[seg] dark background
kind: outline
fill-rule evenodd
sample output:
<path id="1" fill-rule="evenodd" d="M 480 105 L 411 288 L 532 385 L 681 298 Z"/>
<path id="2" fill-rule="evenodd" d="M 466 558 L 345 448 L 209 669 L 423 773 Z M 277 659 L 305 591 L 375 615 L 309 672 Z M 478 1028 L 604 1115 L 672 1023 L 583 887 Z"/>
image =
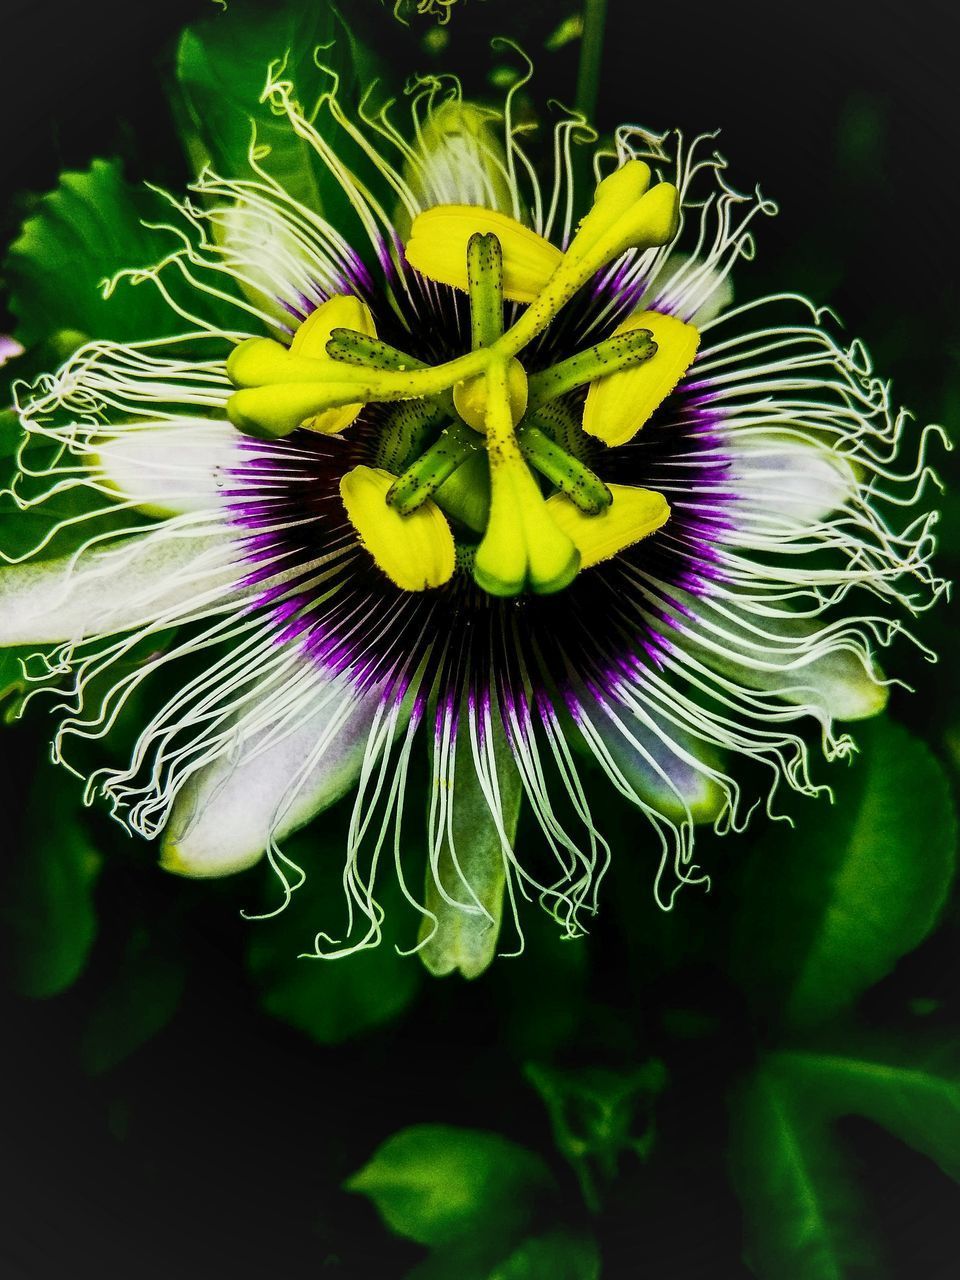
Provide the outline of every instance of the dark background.
<path id="1" fill-rule="evenodd" d="M 66 996 L 34 1004 L 4 996 L 0 1133 L 7 1176 L 0 1247 L 0 1276 L 36 1280 L 67 1274 L 111 1277 L 394 1277 L 421 1255 L 385 1232 L 367 1201 L 339 1194 L 338 1185 L 394 1129 L 427 1120 L 494 1128 L 547 1153 L 551 1144 L 544 1111 L 518 1072 L 523 1055 L 507 1014 L 510 977 L 497 973 L 468 988 L 453 980 L 426 985 L 412 1011 L 392 1027 L 328 1050 L 259 1013 L 243 969 L 243 892 L 231 884 L 191 888 L 193 910 L 182 911 L 184 889 L 139 863 L 112 873 L 101 886 L 101 933 L 90 970 Z M 797 287 L 834 307 L 867 342 L 901 396 L 925 420 L 949 417 L 960 403 L 957 224 L 956 8 L 940 0 L 912 4 L 839 2 L 651 5 L 612 0 L 598 113 L 601 129 L 625 120 L 697 132 L 719 126 L 734 181 L 778 199 L 782 214 L 761 228 L 760 256 L 746 290 Z M 736 999 L 708 965 L 678 971 L 668 992 L 635 991 L 613 902 L 644 898 L 643 874 L 620 858 L 604 887 L 607 909 L 589 941 L 591 1017 L 579 1038 L 581 1054 L 612 1043 L 601 1024 L 633 1014 L 636 1028 L 622 1039 L 666 1057 L 678 1088 L 658 1122 L 665 1160 L 657 1186 L 627 1168 L 599 1228 L 608 1277 L 739 1280 L 739 1210 L 724 1180 L 722 1080 L 751 1054 L 751 1031 Z M 27 192 L 49 189 L 63 167 L 84 167 L 94 155 L 121 155 L 129 176 L 179 186 L 187 179 L 162 86 L 172 44 L 182 24 L 210 12 L 208 0 L 9 4 L 3 9 L 3 152 L 0 239 L 15 236 Z M 76 1046 L 94 993 L 121 960 L 122 922 L 131 914 L 165 922 L 190 962 L 186 995 L 178 1015 L 160 1036 L 111 1073 L 91 1080 L 78 1064 Z M 849 1124 L 845 1138 L 902 1277 L 923 1280 L 953 1277 L 960 1248 L 960 1206 L 956 1190 L 931 1164 L 865 1124 Z M 489 36 L 507 32 L 533 52 L 545 92 L 573 98 L 577 45 L 549 54 L 541 46 L 568 6 L 515 0 L 461 0 L 454 12 L 444 64 L 461 72 L 469 90 L 484 91 Z M 955 936 L 939 934 L 872 995 L 879 1009 L 919 990 L 957 1007 Z M 430 24 L 422 19 L 405 32 L 372 0 L 357 0 L 351 12 L 400 77 L 433 63 L 419 42 Z M 940 668 L 917 670 L 918 695 L 895 706 L 900 718 L 935 738 L 956 682 L 952 652 Z M 6 734 L 2 812 L 10 813 L 44 740 L 36 719 Z M 667 1041 L 657 1010 L 671 1001 L 690 1004 L 717 1029 L 691 1046 Z M 724 909 L 721 876 L 711 909 Z M 571 1215 L 581 1211 L 570 1179 Z"/>

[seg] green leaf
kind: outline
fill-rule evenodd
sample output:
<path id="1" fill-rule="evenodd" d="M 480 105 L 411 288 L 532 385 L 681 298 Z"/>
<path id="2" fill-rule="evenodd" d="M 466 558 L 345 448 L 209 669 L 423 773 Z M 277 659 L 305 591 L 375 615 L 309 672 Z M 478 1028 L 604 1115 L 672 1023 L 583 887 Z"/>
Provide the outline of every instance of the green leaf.
<path id="1" fill-rule="evenodd" d="M 122 282 L 109 298 L 103 298 L 103 282 L 122 268 L 150 266 L 169 249 L 170 240 L 141 226 L 141 219 L 157 221 L 165 206 L 156 194 L 125 182 L 118 160 L 96 159 L 87 171 L 62 173 L 57 189 L 39 199 L 35 213 L 24 222 L 20 235 L 10 247 L 4 268 L 9 290 L 9 307 L 18 320 L 16 336 L 28 348 L 58 331 L 71 330 L 90 337 L 125 341 L 158 337 L 174 332 L 176 318 L 152 283 L 135 286 Z"/>
<path id="2" fill-rule="evenodd" d="M 732 1098 L 730 1150 L 733 1180 L 744 1211 L 745 1259 L 755 1274 L 763 1280 L 877 1280 L 884 1274 L 871 1244 L 872 1234 L 863 1219 L 863 1209 L 841 1153 L 822 1118 L 798 1105 L 790 1087 L 775 1070 L 763 1065 Z"/>
<path id="3" fill-rule="evenodd" d="M 369 1196 L 392 1231 L 425 1245 L 440 1248 L 471 1237 L 488 1248 L 515 1240 L 535 1215 L 542 1197 L 554 1190 L 551 1174 L 541 1160 L 531 1152 L 495 1134 L 440 1125 L 423 1125 L 405 1129 L 391 1137 L 376 1151 L 370 1162 L 346 1183 L 347 1189 Z"/>
<path id="4" fill-rule="evenodd" d="M 83 1066 L 90 1074 L 101 1074 L 112 1069 L 166 1026 L 179 1006 L 185 980 L 185 966 L 181 957 L 158 950 L 152 935 L 140 928 L 131 938 L 114 981 L 100 997 L 83 1034 L 80 1049 Z"/>
<path id="5" fill-rule="evenodd" d="M 960 1054 L 956 1040 L 944 1043 L 871 1037 L 855 1043 L 848 1042 L 833 1049 L 782 1051 L 770 1056 L 778 1072 L 828 1118 L 856 1115 L 878 1124 L 915 1149 L 935 1161 L 949 1176 L 960 1182 Z"/>
<path id="6" fill-rule="evenodd" d="M 290 0 L 268 6 L 233 1 L 226 10 L 189 27 L 181 38 L 177 56 L 175 100 L 188 153 L 197 172 L 207 163 L 226 177 L 250 176 L 249 152 L 255 127 L 257 148 L 269 153 L 264 164 L 291 196 L 316 212 L 325 211 L 332 220 L 347 208 L 341 192 L 306 140 L 298 137 L 285 117 L 273 114 L 268 103 L 260 102 L 271 62 L 286 60 L 282 79 L 292 81 L 299 100 L 308 114 L 321 94 L 331 88 L 331 77 L 316 66 L 315 54 L 340 77 L 339 92 L 349 99 L 358 79 L 373 74 L 368 55 L 350 33 L 332 4 L 305 4 Z"/>
<path id="7" fill-rule="evenodd" d="M 85 965 L 98 928 L 92 892 L 103 860 L 82 823 L 82 808 L 76 788 L 46 763 L 39 768 L 30 794 L 18 844 L 19 864 L 13 875 L 10 896 L 4 907 L 12 955 L 13 986 L 21 995 L 47 998 L 65 990 L 77 980 Z"/>
<path id="8" fill-rule="evenodd" d="M 600 1257 L 595 1241 L 586 1235 L 576 1235 L 567 1231 L 557 1231 L 546 1235 L 527 1239 L 507 1258 L 490 1272 L 489 1280 L 560 1280 L 600 1280 Z"/>
<path id="9" fill-rule="evenodd" d="M 395 921 L 404 911 L 392 886 L 386 888 L 384 935 L 378 946 L 332 960 L 301 957 L 312 949 L 315 936 L 344 895 L 341 880 L 342 856 L 337 848 L 316 850 L 317 829 L 286 842 L 285 852 L 308 868 L 308 879 L 279 916 L 252 922 L 247 962 L 259 992 L 261 1005 L 270 1015 L 290 1024 L 322 1044 L 336 1044 L 393 1020 L 407 1008 L 419 990 L 423 972 L 414 957 L 398 955 L 396 948 Z"/>
<path id="10" fill-rule="evenodd" d="M 807 1025 L 832 1017 L 892 970 L 899 959 L 919 945 L 938 921 L 956 870 L 956 816 L 945 774 L 927 748 L 896 723 L 880 720 L 857 730 L 864 753 L 847 772 L 833 780 L 836 798 L 832 807 L 821 801 L 815 813 L 808 803 L 794 830 L 773 823 L 756 845 L 741 896 L 741 912 L 735 931 L 733 966 L 748 993 L 759 1003 L 776 1011 L 786 1024 Z"/>
<path id="11" fill-rule="evenodd" d="M 430 938 L 418 954 L 428 971 L 438 977 L 458 971 L 467 979 L 478 977 L 494 960 L 501 922 L 505 882 L 504 858 L 500 837 L 477 778 L 469 736 L 465 730 L 457 734 L 452 822 L 453 847 L 445 837 L 440 854 L 439 871 L 445 891 L 457 901 L 470 904 L 473 900 L 467 884 L 488 914 L 469 913 L 449 904 L 439 891 L 433 871 L 427 866 L 425 904 L 437 922 L 425 917 L 420 930 L 421 939 Z M 511 845 L 515 837 L 522 797 L 522 781 L 501 727 L 495 727 L 494 753 L 505 834 Z"/>
<path id="12" fill-rule="evenodd" d="M 22 431 L 17 413 L 13 408 L 0 410 L 0 458 L 8 458 L 15 454 L 20 442 Z"/>

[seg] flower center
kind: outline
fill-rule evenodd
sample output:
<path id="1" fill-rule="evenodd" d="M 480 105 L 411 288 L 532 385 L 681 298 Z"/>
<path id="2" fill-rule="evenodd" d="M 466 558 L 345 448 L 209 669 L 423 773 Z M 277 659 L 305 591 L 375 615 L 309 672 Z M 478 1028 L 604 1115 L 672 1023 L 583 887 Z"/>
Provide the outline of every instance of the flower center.
<path id="1" fill-rule="evenodd" d="M 569 585 L 579 571 L 610 557 L 660 526 L 670 514 L 663 496 L 637 487 L 608 486 L 586 465 L 583 428 L 565 397 L 575 388 L 588 386 L 588 406 L 600 387 L 616 396 L 617 380 L 643 373 L 645 365 L 656 365 L 672 382 L 660 389 L 661 375 L 645 379 L 646 399 L 654 408 L 681 376 L 696 349 L 696 330 L 668 317 L 657 317 L 657 340 L 643 322 L 624 324 L 612 337 L 529 376 L 518 357 L 587 281 L 627 249 L 663 244 L 676 228 L 677 192 L 664 182 L 649 190 L 649 169 L 631 160 L 599 185 L 593 206 L 564 255 L 517 221 L 491 210 L 451 205 L 428 210 L 415 221 L 406 257 L 423 275 L 467 292 L 470 302 L 471 352 L 432 368 L 379 340 L 369 312 L 356 298 L 332 298 L 304 322 L 289 348 L 267 339 L 249 339 L 234 350 L 226 368 L 237 389 L 226 407 L 233 424 L 252 434 L 274 438 L 301 426 L 329 433 L 343 431 L 369 401 L 396 402 L 380 441 L 375 467 L 356 467 L 340 484 L 345 510 L 363 545 L 394 584 L 410 591 L 442 586 L 458 565 L 469 567 L 478 586 L 493 596 L 556 592 Z M 529 304 L 512 327 L 504 331 L 504 297 Z M 655 360 L 662 331 L 667 334 L 668 359 Z M 670 323 L 687 332 L 678 347 Z"/>

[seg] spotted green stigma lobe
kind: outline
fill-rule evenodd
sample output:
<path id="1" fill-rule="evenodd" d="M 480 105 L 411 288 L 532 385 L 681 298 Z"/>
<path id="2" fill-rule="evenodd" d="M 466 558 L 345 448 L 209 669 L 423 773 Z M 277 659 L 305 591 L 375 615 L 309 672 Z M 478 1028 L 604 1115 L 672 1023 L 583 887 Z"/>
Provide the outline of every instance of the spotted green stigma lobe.
<path id="1" fill-rule="evenodd" d="M 556 444 L 544 430 L 532 421 L 519 428 L 518 439 L 523 456 L 544 478 L 573 501 L 578 508 L 589 515 L 597 515 L 611 504 L 611 495 L 607 485 L 578 459 Z"/>
<path id="2" fill-rule="evenodd" d="M 471 342 L 473 350 L 491 346 L 502 336 L 504 291 L 503 278 L 503 258 L 500 242 L 495 234 L 477 234 L 472 235 L 467 245 L 467 270 L 471 323 Z"/>
<path id="3" fill-rule="evenodd" d="M 408 514 L 418 508 L 429 498 L 474 454 L 482 447 L 478 434 L 461 422 L 454 422 L 444 430 L 438 440 L 416 459 L 393 484 L 387 494 L 387 503 L 402 514 Z"/>
<path id="4" fill-rule="evenodd" d="M 649 330 L 638 328 L 619 333 L 564 360 L 549 368 L 530 376 L 530 402 L 533 407 L 538 407 L 577 388 L 613 374 L 622 369 L 635 367 L 650 359 L 656 353 L 657 347 Z"/>

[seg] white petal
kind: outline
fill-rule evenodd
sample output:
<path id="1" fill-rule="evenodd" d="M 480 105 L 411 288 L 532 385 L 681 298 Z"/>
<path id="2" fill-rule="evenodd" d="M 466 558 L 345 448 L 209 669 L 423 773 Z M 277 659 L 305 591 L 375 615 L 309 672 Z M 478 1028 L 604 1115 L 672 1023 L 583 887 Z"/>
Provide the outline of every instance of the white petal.
<path id="1" fill-rule="evenodd" d="M 380 696 L 379 690 L 360 696 L 342 682 L 321 686 L 319 710 L 299 720 L 284 736 L 272 725 L 244 736 L 239 727 L 236 751 L 204 767 L 192 776 L 176 798 L 162 839 L 161 866 L 177 874 L 197 878 L 218 877 L 242 870 L 259 861 L 271 839 L 278 840 L 296 830 L 350 789 L 358 776 Z"/>
<path id="2" fill-rule="evenodd" d="M 804 527 L 821 522 L 833 511 L 841 507 L 857 489 L 857 478 L 849 461 L 828 449 L 825 445 L 780 431 L 762 433 L 742 432 L 737 434 L 732 474 L 738 480 L 738 491 L 753 509 L 789 526 Z"/>
<path id="3" fill-rule="evenodd" d="M 90 464 L 98 470 L 104 483 L 148 514 L 158 516 L 204 511 L 218 506 L 220 493 L 227 481 L 227 472 L 239 462 L 242 439 L 230 422 L 187 418 L 172 422 L 152 422 L 131 424 L 101 436 Z"/>
<path id="4" fill-rule="evenodd" d="M 8 335 L 0 334 L 0 367 L 9 360 L 13 359 L 23 354 L 24 350 L 23 346 L 12 337 Z"/>
<path id="5" fill-rule="evenodd" d="M 222 534 L 176 533 L 162 526 L 154 532 L 103 544 L 69 557 L 0 567 L 0 645 L 77 641 L 89 636 L 123 631 L 171 615 L 189 604 L 191 609 L 208 595 L 212 598 L 243 574 L 234 540 Z"/>

